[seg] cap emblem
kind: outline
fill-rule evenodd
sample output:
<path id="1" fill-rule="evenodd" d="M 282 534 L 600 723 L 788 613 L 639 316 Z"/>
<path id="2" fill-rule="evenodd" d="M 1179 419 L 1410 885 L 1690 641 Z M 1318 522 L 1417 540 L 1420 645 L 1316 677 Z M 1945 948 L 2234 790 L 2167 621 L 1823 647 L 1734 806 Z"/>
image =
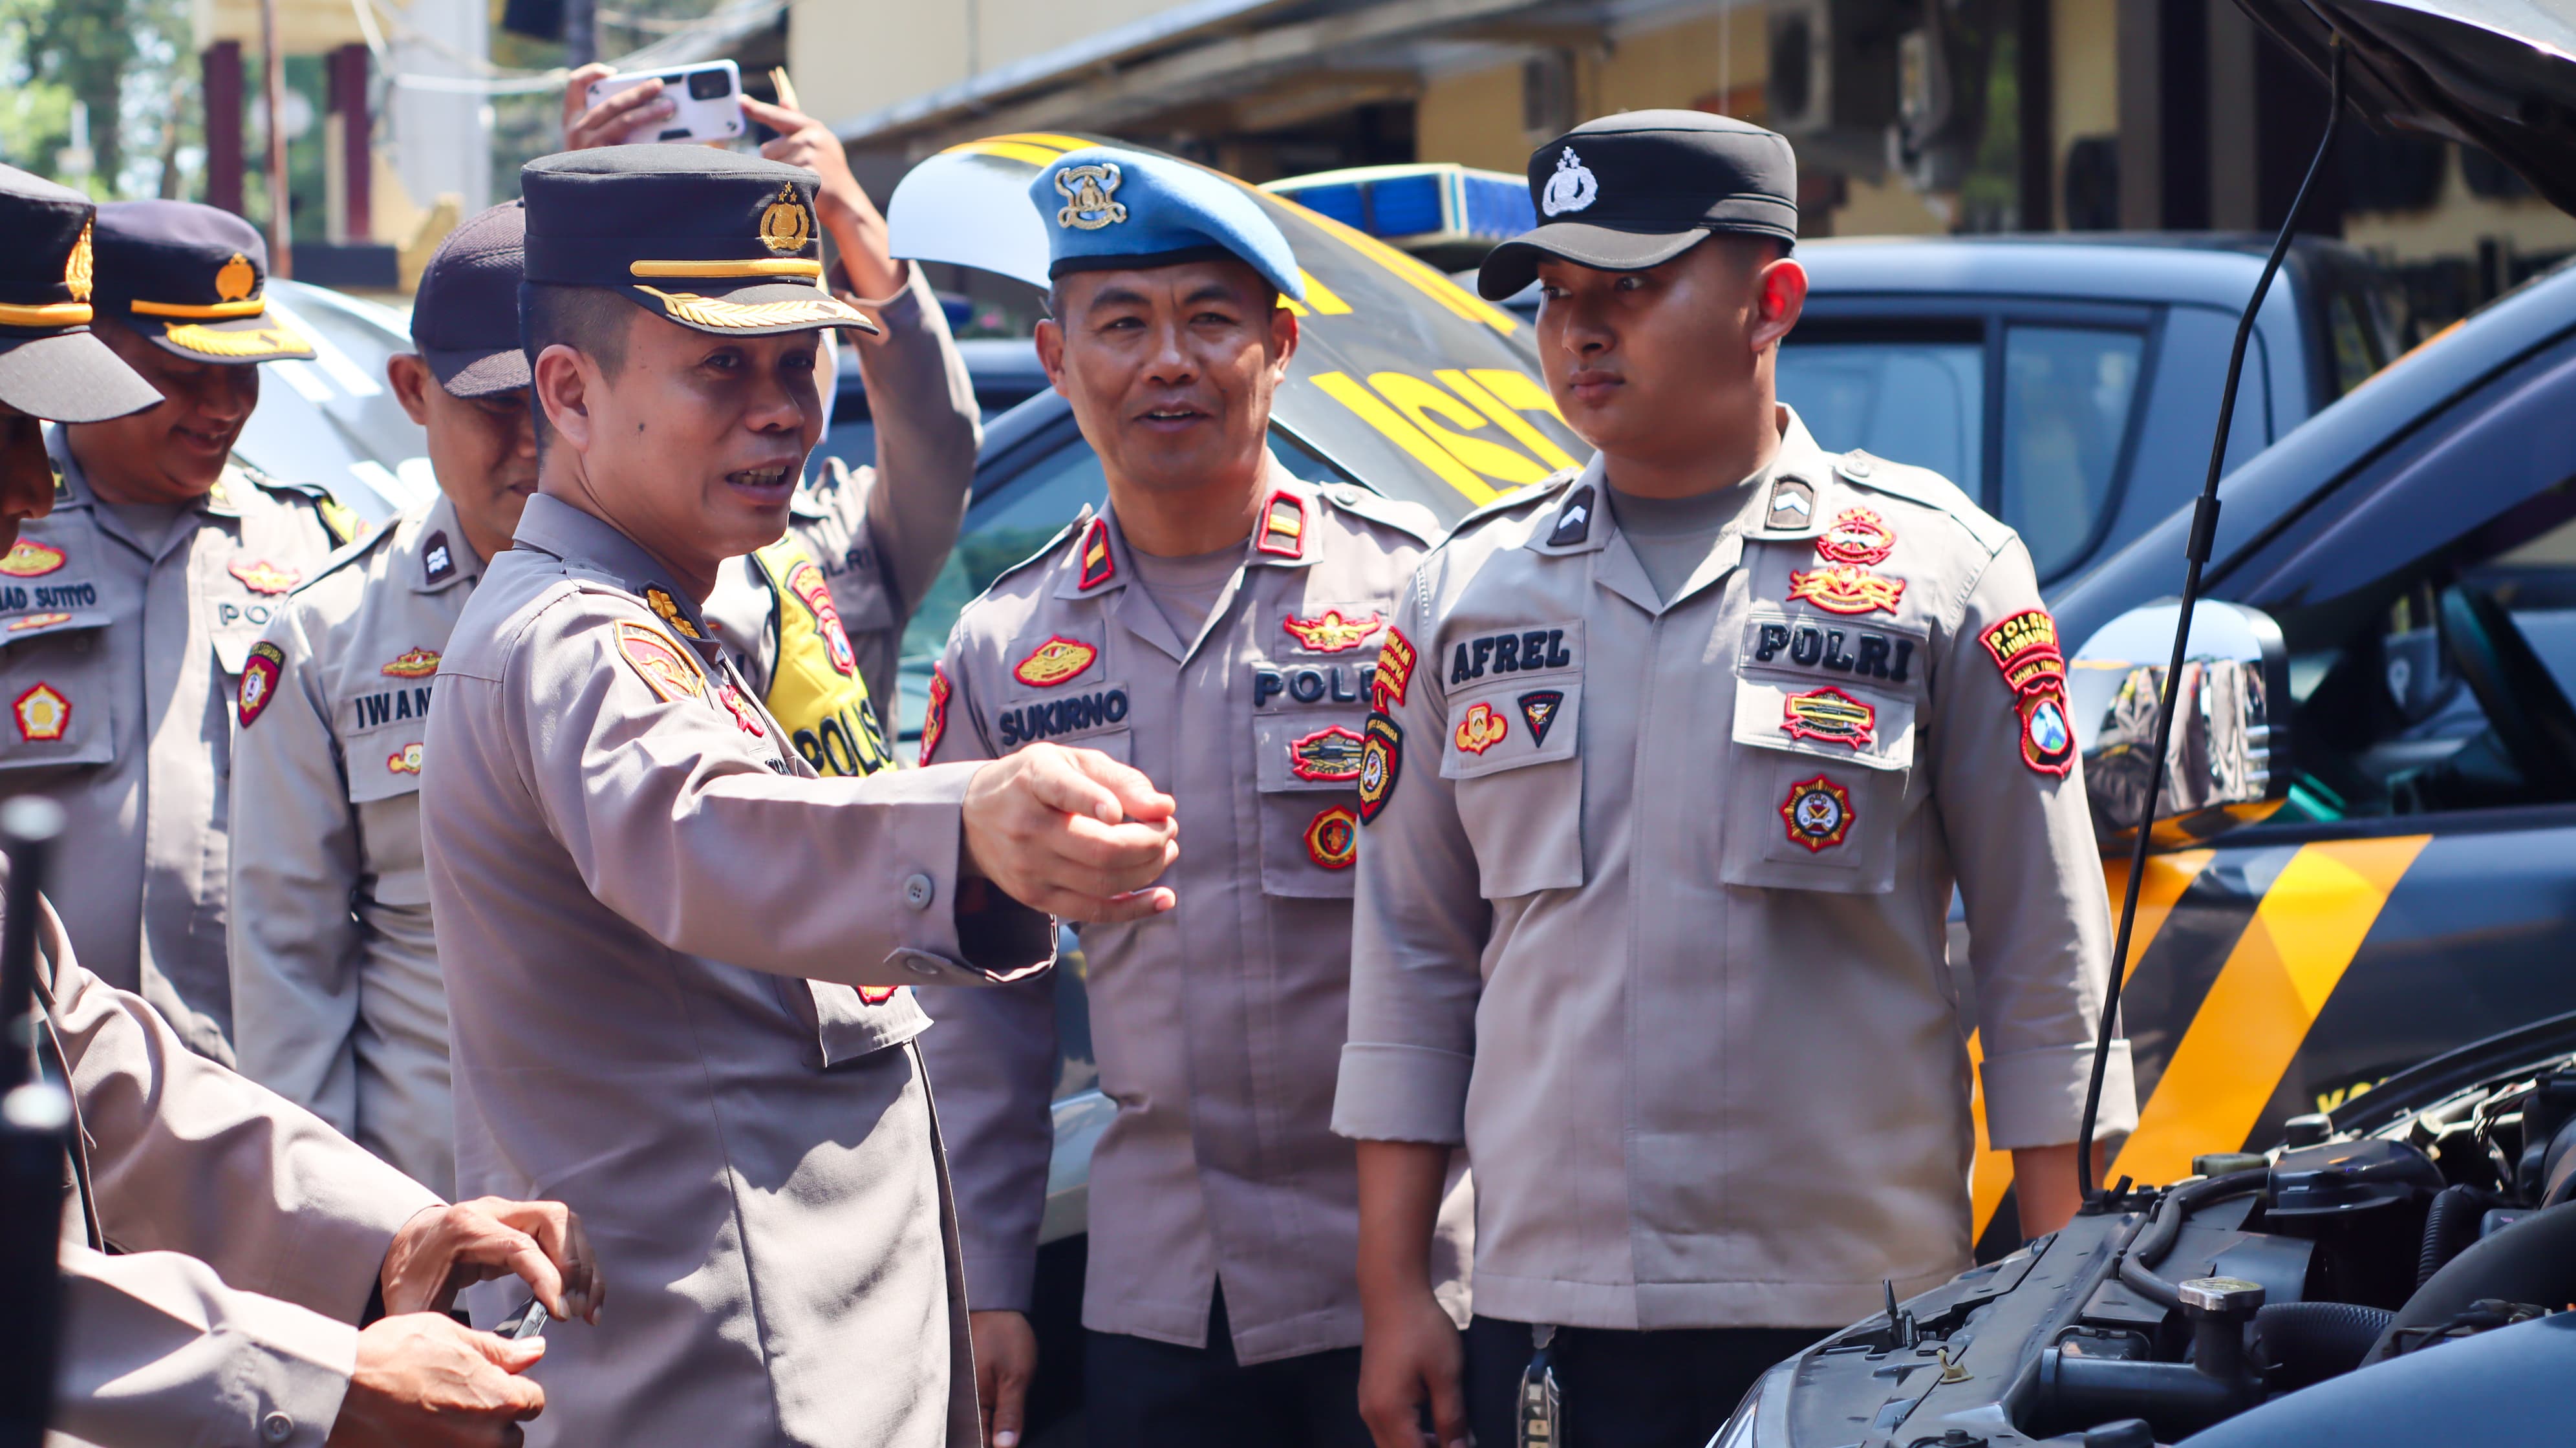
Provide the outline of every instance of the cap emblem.
<path id="1" fill-rule="evenodd" d="M 1597 178 L 1570 147 L 1559 154 L 1556 171 L 1549 177 L 1541 196 L 1541 209 L 1549 216 L 1584 210 L 1594 203 L 1598 193 Z"/>
<path id="2" fill-rule="evenodd" d="M 1119 165 L 1103 162 L 1063 168 L 1054 177 L 1054 185 L 1068 203 L 1056 213 L 1059 227 L 1090 231 L 1125 221 L 1129 215 L 1127 206 L 1111 199 L 1123 180 Z"/>
<path id="3" fill-rule="evenodd" d="M 215 284 L 218 295 L 223 301 L 238 301 L 248 298 L 257 283 L 256 272 L 243 254 L 237 252 L 217 271 Z"/>
<path id="4" fill-rule="evenodd" d="M 64 284 L 72 300 L 77 303 L 88 303 L 92 297 L 94 274 L 93 236 L 94 220 L 84 222 L 84 226 L 67 261 Z"/>
<path id="5" fill-rule="evenodd" d="M 780 194 L 762 213 L 759 226 L 759 238 L 771 252 L 784 255 L 801 251 L 812 240 L 813 230 L 809 212 L 792 184 L 782 184 Z"/>

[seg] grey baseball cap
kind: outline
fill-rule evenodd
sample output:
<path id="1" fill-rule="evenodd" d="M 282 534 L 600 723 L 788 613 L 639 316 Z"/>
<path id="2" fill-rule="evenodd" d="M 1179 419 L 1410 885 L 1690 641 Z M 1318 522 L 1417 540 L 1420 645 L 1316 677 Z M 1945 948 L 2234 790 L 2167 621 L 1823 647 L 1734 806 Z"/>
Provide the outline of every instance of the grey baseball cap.
<path id="1" fill-rule="evenodd" d="M 412 312 L 412 339 L 440 385 L 454 397 L 473 398 L 529 387 L 532 372 L 522 346 L 517 294 L 524 271 L 525 212 L 517 200 L 490 208 L 466 221 L 441 244 L 423 274 Z"/>

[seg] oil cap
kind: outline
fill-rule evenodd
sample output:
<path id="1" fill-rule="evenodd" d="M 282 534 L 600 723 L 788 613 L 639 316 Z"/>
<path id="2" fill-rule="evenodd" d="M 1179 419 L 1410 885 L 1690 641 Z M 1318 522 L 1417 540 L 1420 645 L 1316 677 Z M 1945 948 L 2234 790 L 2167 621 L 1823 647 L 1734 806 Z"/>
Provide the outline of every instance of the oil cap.
<path id="1" fill-rule="evenodd" d="M 2177 1285 L 2177 1293 L 2183 1307 L 2193 1314 L 2235 1318 L 2249 1317 L 2263 1305 L 2266 1294 L 2262 1285 L 2246 1279 L 2227 1277 L 2204 1277 L 2184 1280 Z"/>

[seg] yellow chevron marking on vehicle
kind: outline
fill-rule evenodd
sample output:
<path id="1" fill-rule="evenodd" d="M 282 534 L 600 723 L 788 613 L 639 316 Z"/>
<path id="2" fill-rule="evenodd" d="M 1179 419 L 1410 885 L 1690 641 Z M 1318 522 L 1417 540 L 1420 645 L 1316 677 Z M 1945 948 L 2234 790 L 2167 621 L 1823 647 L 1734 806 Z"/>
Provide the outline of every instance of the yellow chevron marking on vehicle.
<path id="1" fill-rule="evenodd" d="M 1285 196 L 1263 192 L 1265 198 L 1291 210 L 1426 295 L 1462 320 L 1484 324 L 1507 336 L 1519 329 L 1516 316 L 1483 300 L 1430 266 L 1336 219 L 1306 207 Z M 1249 191 L 1258 190 L 1236 178 L 1228 177 Z"/>
<path id="2" fill-rule="evenodd" d="M 1560 417 L 1547 391 L 1525 375 L 1508 369 L 1475 369 L 1472 373 L 1453 369 L 1439 369 L 1434 374 L 1437 379 L 1473 405 L 1552 470 L 1575 467 L 1578 463 L 1544 434 L 1528 422 L 1514 407 L 1526 407 Z M 1511 393 L 1510 403 L 1496 393 Z M 1494 383 L 1490 389 L 1479 381 Z"/>
<path id="3" fill-rule="evenodd" d="M 1344 406 L 1480 507 L 1500 493 L 1356 380 L 1341 372 L 1324 372 L 1309 378 L 1313 385 Z"/>
<path id="4" fill-rule="evenodd" d="M 2236 1149 L 2245 1143 L 2317 1017 L 2370 932 L 2387 898 L 2432 836 L 2320 842 L 2302 847 L 2273 883 L 2206 996 L 2141 1114 L 2139 1126 L 2109 1170 L 2145 1183 L 2166 1183 L 2188 1174 L 2193 1154 Z"/>
<path id="5" fill-rule="evenodd" d="M 1299 268 L 1308 295 L 1304 304 L 1283 295 L 1278 301 L 1295 316 L 1304 317 L 1311 312 L 1320 315 L 1339 315 L 1351 313 L 1352 309 L 1348 302 L 1310 272 Z"/>
<path id="6" fill-rule="evenodd" d="M 2216 850 L 2203 849 L 2151 857 L 2144 880 L 2123 978 L 2124 986 L 2164 924 L 2178 900 L 2215 856 Z M 1992 1149 L 1987 1136 L 1981 1077 L 1982 1045 L 1978 1035 L 1972 1032 L 1967 1044 L 1972 1084 L 1971 1108 L 1976 1146 L 1971 1178 L 1973 1241 L 1981 1239 L 2014 1178 L 2011 1153 Z M 2106 884 L 2115 927 L 2127 877 L 2128 861 L 2122 859 L 2105 863 Z"/>

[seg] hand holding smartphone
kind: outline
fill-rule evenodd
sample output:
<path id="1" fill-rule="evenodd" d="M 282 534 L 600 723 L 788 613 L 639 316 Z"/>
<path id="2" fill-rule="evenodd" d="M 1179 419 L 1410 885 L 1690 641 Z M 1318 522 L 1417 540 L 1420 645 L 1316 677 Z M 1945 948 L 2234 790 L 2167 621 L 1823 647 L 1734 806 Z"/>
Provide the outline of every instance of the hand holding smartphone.
<path id="1" fill-rule="evenodd" d="M 723 60 L 663 70 L 615 74 L 591 80 L 584 93 L 585 113 L 567 123 L 567 144 L 577 149 L 585 145 L 643 142 L 698 143 L 731 141 L 745 134 L 739 68 L 733 60 Z M 627 111 L 604 115 L 602 105 L 649 86 L 659 81 L 658 99 L 670 109 L 666 117 L 646 119 L 652 97 L 635 97 L 630 107 L 639 119 L 618 135 L 612 124 Z"/>

